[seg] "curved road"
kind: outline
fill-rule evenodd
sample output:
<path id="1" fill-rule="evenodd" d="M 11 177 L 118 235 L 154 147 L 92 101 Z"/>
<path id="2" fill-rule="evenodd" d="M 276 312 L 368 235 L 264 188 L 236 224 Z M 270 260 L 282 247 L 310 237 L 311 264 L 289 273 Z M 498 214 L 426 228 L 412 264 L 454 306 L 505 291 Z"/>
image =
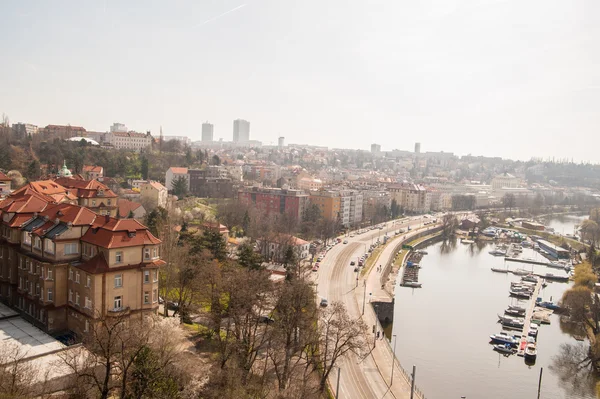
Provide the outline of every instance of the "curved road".
<path id="1" fill-rule="evenodd" d="M 350 265 L 351 260 L 355 260 L 366 252 L 372 241 L 376 241 L 377 237 L 389 232 L 390 240 L 394 240 L 394 233 L 401 228 L 405 230 L 410 225 L 412 230 L 416 230 L 426 220 L 419 216 L 388 222 L 383 230 L 371 230 L 354 237 L 344 237 L 349 244 L 337 244 L 328 252 L 321 263 L 317 278 L 317 293 L 319 298 L 326 298 L 329 302 L 338 301 L 344 303 L 350 316 L 354 318 L 361 316 L 362 310 L 354 294 L 357 282 L 354 267 Z M 352 354 L 339 360 L 337 365 L 341 368 L 340 390 L 339 399 L 362 398 L 366 399 L 379 398 L 408 398 L 410 394 L 410 388 L 405 379 L 395 379 L 394 390 L 393 394 L 389 389 L 389 377 L 384 378 L 380 372 L 372 354 L 361 360 L 356 355 Z M 337 372 L 333 372 L 330 378 L 331 387 L 335 387 L 337 383 Z M 388 259 L 381 259 L 377 264 L 385 264 Z M 368 342 L 373 345 L 372 337 Z M 368 336 L 372 325 L 368 325 L 369 329 Z"/>

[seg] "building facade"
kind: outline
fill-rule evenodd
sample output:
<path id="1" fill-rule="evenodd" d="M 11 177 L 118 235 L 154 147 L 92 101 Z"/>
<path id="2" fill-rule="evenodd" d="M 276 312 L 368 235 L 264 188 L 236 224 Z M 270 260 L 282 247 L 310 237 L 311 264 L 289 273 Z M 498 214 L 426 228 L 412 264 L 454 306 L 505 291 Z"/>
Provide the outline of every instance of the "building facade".
<path id="1" fill-rule="evenodd" d="M 253 204 L 268 215 L 273 214 L 286 214 L 297 220 L 302 220 L 306 209 L 309 203 L 309 197 L 304 191 L 300 190 L 273 188 L 248 187 L 238 190 L 238 201 L 245 205 L 249 205 Z"/>
<path id="2" fill-rule="evenodd" d="M 249 136 L 250 126 L 250 122 L 242 119 L 236 119 L 233 123 L 233 143 L 242 142 L 246 142 L 250 140 Z"/>
<path id="3" fill-rule="evenodd" d="M 89 179 L 96 179 L 104 177 L 103 171 L 104 173 L 104 171 L 102 166 L 100 166 L 84 165 L 82 171 L 84 178 Z"/>
<path id="4" fill-rule="evenodd" d="M 139 133 L 131 131 L 129 132 L 112 131 L 104 135 L 104 142 L 116 149 L 124 149 L 136 151 L 140 151 L 149 147 L 152 143 L 153 139 L 149 132 L 145 133 Z"/>
<path id="5" fill-rule="evenodd" d="M 407 212 L 418 213 L 423 213 L 431 211 L 431 192 L 424 187 L 413 183 L 403 183 L 396 185 L 389 185 L 388 188 L 392 199 Z"/>
<path id="6" fill-rule="evenodd" d="M 16 123 L 12 125 L 13 134 L 17 137 L 22 139 L 38 133 L 38 128 L 36 125 L 25 123 Z"/>
<path id="7" fill-rule="evenodd" d="M 167 207 L 168 194 L 168 190 L 161 183 L 154 181 L 150 181 L 150 182 L 143 184 L 140 188 L 141 199 L 142 203 L 148 205 L 151 210 L 159 206 L 165 208 Z"/>
<path id="8" fill-rule="evenodd" d="M 181 177 L 185 178 L 187 181 L 187 187 L 189 191 L 189 181 L 188 168 L 182 167 L 170 167 L 167 171 L 165 177 L 165 185 L 168 190 L 172 190 L 173 188 L 172 184 L 176 180 Z"/>
<path id="9" fill-rule="evenodd" d="M 204 142 L 212 142 L 214 139 L 214 125 L 207 122 L 206 122 L 202 124 L 201 141 Z"/>
<path id="10" fill-rule="evenodd" d="M 225 168 L 217 167 L 208 167 L 203 169 L 189 169 L 188 172 L 190 193 L 197 197 L 208 198 L 235 198 L 232 179 L 228 177 L 227 171 Z"/>
<path id="11" fill-rule="evenodd" d="M 67 203 L 57 203 L 49 200 L 47 196 L 30 191 L 24 191 L 12 195 L 0 203 L 1 226 L 0 243 L 0 301 L 18 310 L 23 317 L 44 331 L 52 333 L 71 331 L 83 336 L 99 318 L 133 314 L 156 313 L 158 306 L 158 271 L 164 262 L 160 260 L 159 247 L 160 241 L 136 220 L 121 220 L 108 216 L 101 216 L 83 206 Z"/>

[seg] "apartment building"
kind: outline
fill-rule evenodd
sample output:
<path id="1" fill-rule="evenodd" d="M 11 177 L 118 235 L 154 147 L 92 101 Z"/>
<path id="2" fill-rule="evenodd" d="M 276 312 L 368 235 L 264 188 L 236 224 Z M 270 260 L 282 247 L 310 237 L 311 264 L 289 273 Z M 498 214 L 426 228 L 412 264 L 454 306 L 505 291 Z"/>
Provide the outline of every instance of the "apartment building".
<path id="1" fill-rule="evenodd" d="M 340 194 L 340 223 L 346 227 L 359 225 L 362 221 L 363 215 L 363 195 L 361 192 L 353 190 L 343 190 L 339 192 Z"/>
<path id="2" fill-rule="evenodd" d="M 140 190 L 141 197 L 142 203 L 148 205 L 152 209 L 159 206 L 165 208 L 166 208 L 167 204 L 168 194 L 168 190 L 161 183 L 154 181 L 149 182 L 141 185 Z"/>
<path id="3" fill-rule="evenodd" d="M 305 211 L 309 203 L 309 196 L 304 191 L 300 190 L 273 188 L 251 187 L 246 187 L 238 191 L 238 201 L 245 205 L 253 204 L 258 208 L 264 211 L 267 215 L 272 214 L 287 214 L 298 220 L 302 220 Z"/>
<path id="4" fill-rule="evenodd" d="M 164 264 L 159 255 L 159 240 L 150 233 L 148 229 L 133 219 L 119 220 L 107 215 L 102 216 L 83 206 L 49 201 L 47 196 L 31 191 L 12 195 L 0 203 L 1 226 L 0 233 L 0 300 L 18 310 L 22 316 L 44 331 L 52 333 L 71 331 L 81 336 L 89 331 L 90 325 L 102 317 L 154 313 L 158 310 L 158 270 Z"/>
<path id="5" fill-rule="evenodd" d="M 173 188 L 172 183 L 180 177 L 184 177 L 187 181 L 187 187 L 189 191 L 189 181 L 188 168 L 184 167 L 171 167 L 166 171 L 165 180 L 165 185 L 168 190 L 172 190 Z"/>
<path id="6" fill-rule="evenodd" d="M 403 184 L 389 185 L 387 188 L 390 193 L 392 199 L 395 199 L 397 204 L 403 208 L 406 212 L 419 213 L 429 212 L 431 209 L 431 192 L 424 187 L 413 183 L 401 183 Z"/>
<path id="7" fill-rule="evenodd" d="M 96 179 L 100 178 L 104 176 L 104 171 L 102 166 L 92 165 L 84 165 L 82 171 L 84 178 L 89 179 Z"/>
<path id="8" fill-rule="evenodd" d="M 188 170 L 189 182 L 189 189 L 192 194 L 198 197 L 207 198 L 233 198 L 234 196 L 233 184 L 232 179 L 228 177 L 228 174 L 226 169 L 219 167 L 209 167 L 202 169 L 192 169 Z"/>
<path id="9" fill-rule="evenodd" d="M 88 208 L 101 215 L 117 216 L 118 205 L 117 202 L 118 196 L 104 184 L 96 180 L 85 180 L 67 177 L 62 177 L 54 180 L 54 182 L 66 188 L 69 193 L 74 194 L 77 198 L 77 203 L 82 206 Z"/>
<path id="10" fill-rule="evenodd" d="M 325 219 L 332 221 L 336 221 L 340 219 L 340 209 L 341 199 L 338 192 L 332 191 L 326 191 L 323 190 L 319 191 L 311 191 L 309 198 L 310 203 L 316 205 L 320 212 L 320 216 Z"/>

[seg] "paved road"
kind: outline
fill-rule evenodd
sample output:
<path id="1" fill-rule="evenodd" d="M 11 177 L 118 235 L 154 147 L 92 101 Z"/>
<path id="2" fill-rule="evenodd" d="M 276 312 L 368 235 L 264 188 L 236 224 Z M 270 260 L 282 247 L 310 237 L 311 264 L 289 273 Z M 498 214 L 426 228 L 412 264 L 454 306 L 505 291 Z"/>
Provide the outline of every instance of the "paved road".
<path id="1" fill-rule="evenodd" d="M 328 252 L 321 263 L 317 278 L 317 290 L 319 298 L 326 298 L 329 302 L 340 301 L 344 303 L 350 316 L 354 318 L 359 317 L 362 311 L 362 301 L 357 301 L 356 274 L 350 262 L 363 254 L 372 241 L 385 234 L 391 235 L 391 240 L 400 240 L 404 233 L 394 238 L 394 234 L 399 228 L 406 229 L 410 224 L 413 234 L 426 218 L 416 217 L 387 223 L 387 227 L 382 230 L 372 230 L 354 237 L 345 237 L 349 244 L 338 244 Z M 410 398 L 410 388 L 406 380 L 397 368 L 394 378 L 393 391 L 389 389 L 390 376 L 392 364 L 391 350 L 386 342 L 380 340 L 374 351 L 364 359 L 359 359 L 353 354 L 340 360 L 338 365 L 341 369 L 340 390 L 339 399 L 353 398 Z M 371 314 L 365 310 L 366 322 L 370 329 L 374 322 L 375 316 Z M 335 388 L 337 381 L 337 372 L 333 372 L 330 378 L 330 385 Z M 392 244 L 383 251 L 381 255 L 390 256 Z M 358 290 L 362 293 L 365 288 L 360 278 Z M 372 281 L 378 282 L 379 276 L 371 274 Z M 384 264 L 388 260 L 381 257 L 377 264 Z M 369 342 L 373 344 L 372 337 Z M 369 285 L 374 284 L 369 281 Z"/>

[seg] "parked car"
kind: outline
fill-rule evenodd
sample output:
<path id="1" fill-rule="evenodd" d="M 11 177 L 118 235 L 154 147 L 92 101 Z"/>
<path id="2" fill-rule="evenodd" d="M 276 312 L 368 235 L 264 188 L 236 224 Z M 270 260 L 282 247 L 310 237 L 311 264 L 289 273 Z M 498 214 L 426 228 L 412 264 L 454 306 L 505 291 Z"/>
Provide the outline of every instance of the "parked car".
<path id="1" fill-rule="evenodd" d="M 327 307 L 328 305 L 328 303 L 327 299 L 323 298 L 322 300 L 321 298 L 320 305 L 322 307 Z"/>
<path id="2" fill-rule="evenodd" d="M 349 241 L 345 240 L 344 239 L 343 244 L 348 244 L 348 242 Z"/>
<path id="3" fill-rule="evenodd" d="M 354 272 L 358 272 L 359 271 L 359 267 L 355 267 L 354 270 Z"/>
<path id="4" fill-rule="evenodd" d="M 350 264 L 352 266 L 356 265 L 355 264 L 355 261 L 351 261 Z"/>
<path id="5" fill-rule="evenodd" d="M 312 268 L 312 272 L 316 272 L 320 269 L 319 268 L 315 266 Z"/>

